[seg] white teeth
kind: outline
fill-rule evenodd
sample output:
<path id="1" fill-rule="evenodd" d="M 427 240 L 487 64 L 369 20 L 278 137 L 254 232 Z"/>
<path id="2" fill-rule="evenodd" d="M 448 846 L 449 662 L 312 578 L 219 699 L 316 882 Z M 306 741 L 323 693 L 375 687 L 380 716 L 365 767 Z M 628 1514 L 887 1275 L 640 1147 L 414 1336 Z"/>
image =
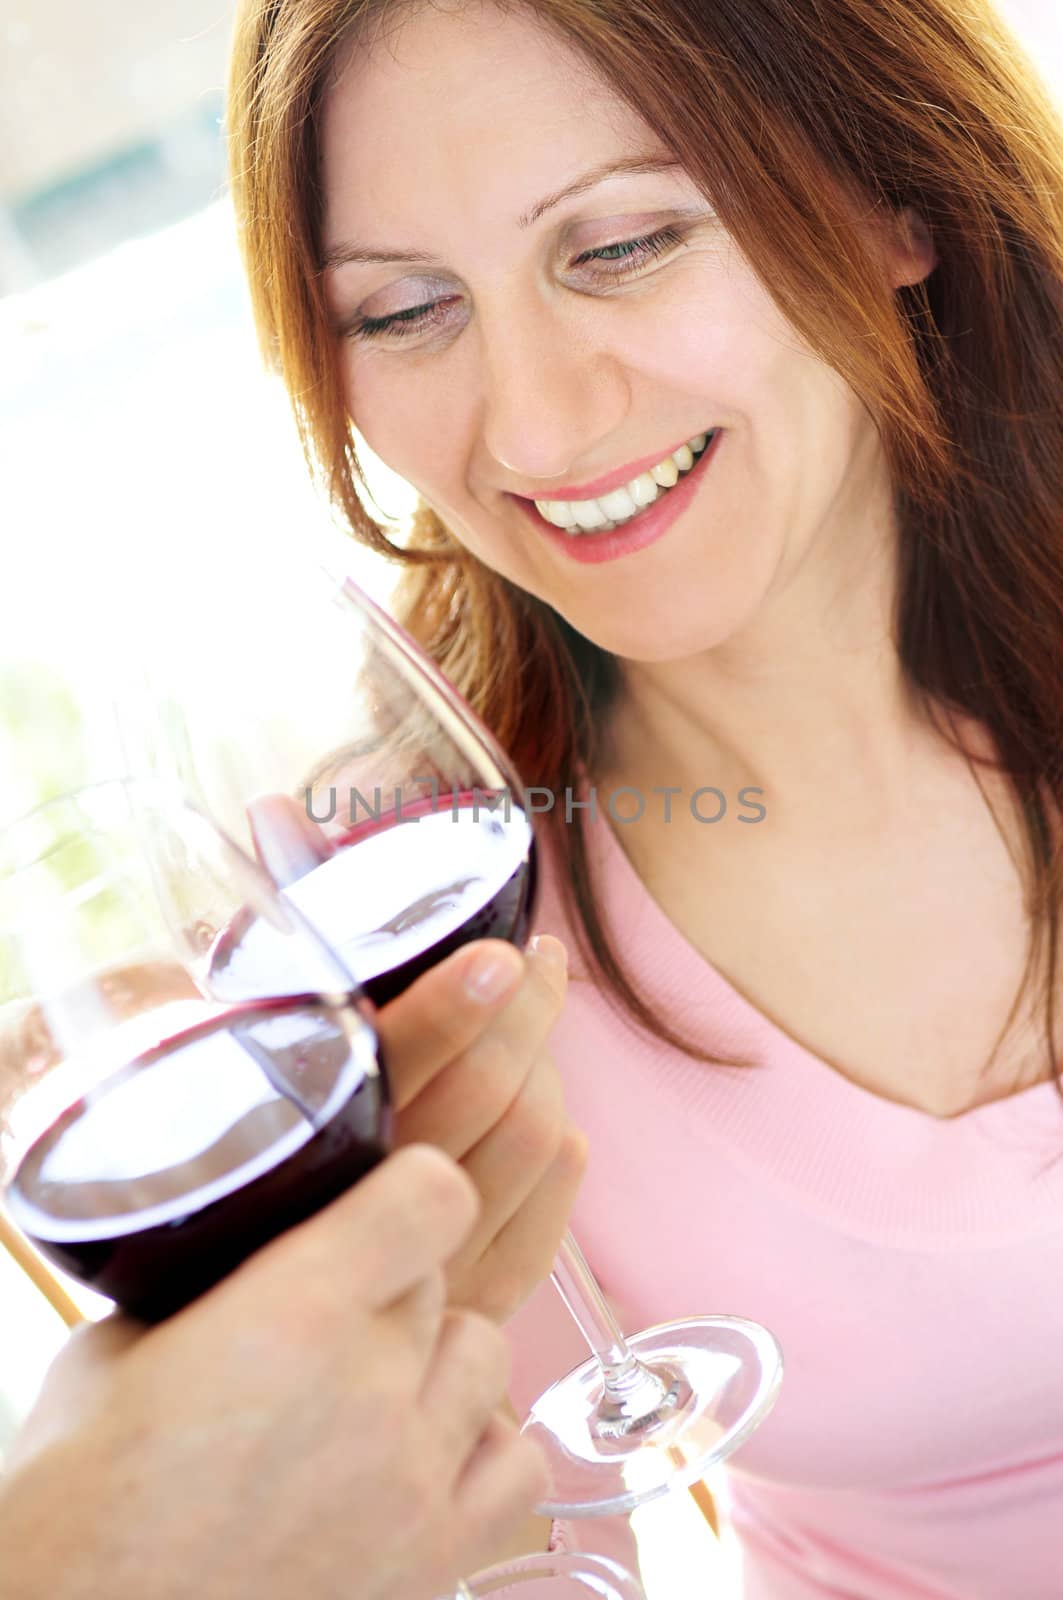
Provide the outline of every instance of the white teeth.
<path id="1" fill-rule="evenodd" d="M 631 517 L 639 508 L 632 496 L 626 488 L 621 488 L 600 497 L 598 503 L 602 510 L 609 519 L 617 521 Z"/>
<path id="2" fill-rule="evenodd" d="M 711 434 L 700 434 L 681 446 L 669 457 L 622 488 L 610 492 L 598 498 L 572 502 L 543 500 L 534 502 L 541 515 L 552 524 L 573 536 L 586 532 L 605 530 L 626 522 L 676 484 L 681 474 L 689 471 L 709 440 Z"/>
<path id="3" fill-rule="evenodd" d="M 570 513 L 580 528 L 588 530 L 600 528 L 610 519 L 596 500 L 571 503 Z"/>
<path id="4" fill-rule="evenodd" d="M 679 475 L 679 469 L 673 457 L 669 457 L 651 469 L 651 475 L 656 484 L 666 488 L 672 487 L 677 483 Z"/>
<path id="5" fill-rule="evenodd" d="M 640 508 L 653 504 L 658 497 L 659 487 L 650 473 L 646 472 L 635 479 L 629 487 L 629 492 L 634 503 Z"/>

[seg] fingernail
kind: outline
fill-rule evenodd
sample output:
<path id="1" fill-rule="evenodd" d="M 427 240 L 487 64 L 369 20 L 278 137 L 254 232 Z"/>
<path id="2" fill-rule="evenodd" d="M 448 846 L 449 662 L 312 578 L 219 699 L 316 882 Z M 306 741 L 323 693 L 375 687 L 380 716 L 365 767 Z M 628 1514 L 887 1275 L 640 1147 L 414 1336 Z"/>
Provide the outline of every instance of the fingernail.
<path id="1" fill-rule="evenodd" d="M 538 960 L 545 962 L 550 970 L 556 973 L 563 974 L 567 972 L 567 952 L 563 943 L 552 936 L 546 935 L 537 935 L 530 942 L 530 950 Z"/>
<path id="2" fill-rule="evenodd" d="M 465 976 L 465 992 L 474 1000 L 486 1004 L 495 1001 L 512 985 L 516 975 L 511 954 L 507 950 L 496 953 L 487 950 L 479 955 Z"/>

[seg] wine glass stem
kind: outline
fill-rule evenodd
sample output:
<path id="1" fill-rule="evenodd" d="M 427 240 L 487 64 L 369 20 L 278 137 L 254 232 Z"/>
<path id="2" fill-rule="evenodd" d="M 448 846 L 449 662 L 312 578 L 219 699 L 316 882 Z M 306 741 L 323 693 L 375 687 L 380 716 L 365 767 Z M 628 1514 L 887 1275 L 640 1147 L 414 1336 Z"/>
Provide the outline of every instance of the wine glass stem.
<path id="1" fill-rule="evenodd" d="M 573 1235 L 566 1231 L 555 1260 L 552 1279 L 566 1306 L 601 1366 L 604 1398 L 610 1412 L 623 1415 L 630 1425 L 659 1412 L 670 1393 L 670 1386 L 636 1358 L 630 1349 Z"/>

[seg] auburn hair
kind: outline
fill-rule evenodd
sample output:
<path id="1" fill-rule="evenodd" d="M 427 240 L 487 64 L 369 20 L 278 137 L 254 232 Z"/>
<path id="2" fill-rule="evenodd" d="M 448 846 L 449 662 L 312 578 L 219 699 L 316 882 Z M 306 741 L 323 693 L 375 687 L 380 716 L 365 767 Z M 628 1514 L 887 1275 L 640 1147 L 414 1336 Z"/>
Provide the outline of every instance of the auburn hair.
<path id="1" fill-rule="evenodd" d="M 876 423 L 894 485 L 899 537 L 895 643 L 912 692 L 943 735 L 972 761 L 956 729 L 956 713 L 986 730 L 1021 817 L 1030 938 L 1020 997 L 1041 970 L 1047 1047 L 1054 1067 L 1054 993 L 1063 869 L 1058 823 L 1063 787 L 1063 127 L 1044 85 L 987 0 L 597 0 L 504 0 L 572 46 L 678 156 L 791 324 L 862 400 Z M 396 613 L 484 719 L 528 782 L 560 790 L 596 769 L 603 719 L 621 687 L 618 663 L 549 608 L 476 560 L 422 502 L 402 537 L 370 514 L 340 377 L 337 343 L 322 292 L 317 134 L 323 92 L 341 44 L 416 7 L 407 0 L 241 0 L 235 29 L 227 115 L 232 191 L 257 328 L 268 361 L 286 382 L 309 466 L 359 541 L 404 564 Z M 597 909 L 582 821 L 566 827 L 554 811 L 544 818 L 579 947 L 590 972 L 633 1022 L 704 1060 L 722 1059 L 676 1033 L 639 991 Z M 859 211 L 888 215 L 910 206 L 928 224 L 938 262 L 924 282 L 894 290 L 855 223 Z"/>

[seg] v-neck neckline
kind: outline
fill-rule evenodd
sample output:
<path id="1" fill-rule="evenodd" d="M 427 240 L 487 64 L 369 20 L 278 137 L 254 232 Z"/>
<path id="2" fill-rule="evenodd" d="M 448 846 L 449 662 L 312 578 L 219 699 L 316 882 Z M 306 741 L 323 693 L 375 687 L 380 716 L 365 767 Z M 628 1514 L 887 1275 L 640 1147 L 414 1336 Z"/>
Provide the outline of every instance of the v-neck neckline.
<path id="1" fill-rule="evenodd" d="M 770 1034 L 788 1053 L 794 1052 L 822 1072 L 826 1072 L 845 1091 L 937 1127 L 948 1128 L 1006 1109 L 1025 1110 L 1026 1105 L 1055 1097 L 1060 1119 L 1060 1141 L 1063 1150 L 1063 1101 L 1052 1079 L 1043 1080 L 1008 1094 L 976 1105 L 946 1118 L 919 1107 L 879 1094 L 853 1078 L 805 1044 L 758 1007 L 673 922 L 638 873 L 606 818 L 598 811 L 591 817 L 591 826 L 598 840 L 602 870 L 618 875 L 625 900 L 640 904 L 641 915 L 652 924 L 652 944 L 659 950 L 672 950 L 685 968 L 701 968 L 712 981 L 715 1002 L 725 995 L 730 1022 L 746 1021 L 759 1035 Z"/>
<path id="2" fill-rule="evenodd" d="M 575 982 L 557 1031 L 562 1070 L 572 1082 L 574 1112 L 592 1131 L 600 1114 L 604 1049 L 614 1060 L 628 1113 L 636 1103 L 649 1138 L 658 1123 L 706 1154 L 744 1168 L 752 1181 L 785 1190 L 804 1211 L 847 1233 L 892 1246 L 925 1249 L 983 1248 L 1063 1230 L 1063 1103 L 1051 1079 L 946 1120 L 876 1094 L 849 1079 L 766 1017 L 676 928 L 644 884 L 603 816 L 586 814 L 593 886 L 601 913 L 636 984 L 655 1009 L 713 1054 L 751 1061 L 751 1068 L 711 1065 L 654 1040 L 625 1021 L 617 1037 L 617 1009 L 609 996 Z M 551 875 L 540 925 L 572 937 Z M 583 995 L 594 1019 L 589 1047 Z"/>

